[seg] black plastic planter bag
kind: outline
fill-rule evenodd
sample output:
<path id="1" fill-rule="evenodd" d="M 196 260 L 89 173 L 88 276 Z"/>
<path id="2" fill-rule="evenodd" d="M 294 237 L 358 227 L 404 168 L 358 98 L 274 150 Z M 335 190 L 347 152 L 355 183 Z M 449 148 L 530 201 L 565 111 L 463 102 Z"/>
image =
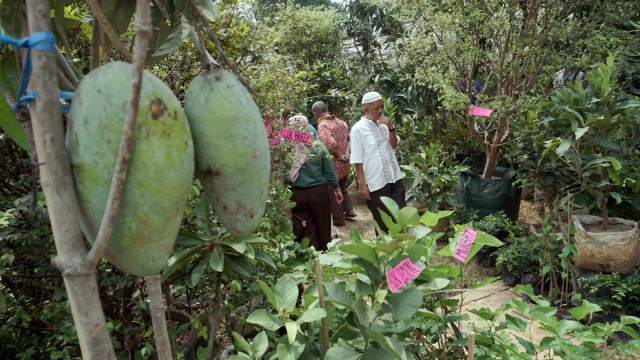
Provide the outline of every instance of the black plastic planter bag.
<path id="1" fill-rule="evenodd" d="M 464 208 L 477 214 L 480 219 L 486 216 L 501 210 L 505 212 L 508 218 L 514 221 L 518 219 L 522 189 L 520 185 L 513 185 L 517 178 L 515 169 L 510 168 L 500 167 L 496 167 L 493 174 L 494 178 L 488 179 L 480 177 L 483 171 L 483 168 L 473 168 L 460 173 L 458 186 L 456 187 L 459 204 Z"/>

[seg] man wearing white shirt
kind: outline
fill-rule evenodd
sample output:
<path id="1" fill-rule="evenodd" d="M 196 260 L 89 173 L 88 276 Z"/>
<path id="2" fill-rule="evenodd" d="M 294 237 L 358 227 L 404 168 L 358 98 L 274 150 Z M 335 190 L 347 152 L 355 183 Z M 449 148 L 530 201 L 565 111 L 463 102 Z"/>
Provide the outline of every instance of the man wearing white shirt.
<path id="1" fill-rule="evenodd" d="M 380 216 L 380 209 L 386 212 L 386 208 L 379 198 L 385 196 L 392 198 L 400 208 L 406 206 L 404 185 L 402 180 L 404 176 L 400 169 L 394 150 L 397 146 L 399 139 L 395 133 L 395 127 L 387 117 L 382 115 L 384 108 L 383 100 L 380 94 L 376 92 L 369 92 L 363 96 L 362 101 L 364 116 L 352 127 L 350 135 L 351 143 L 351 154 L 350 163 L 355 165 L 359 190 L 380 229 L 385 232 L 389 231 Z"/>

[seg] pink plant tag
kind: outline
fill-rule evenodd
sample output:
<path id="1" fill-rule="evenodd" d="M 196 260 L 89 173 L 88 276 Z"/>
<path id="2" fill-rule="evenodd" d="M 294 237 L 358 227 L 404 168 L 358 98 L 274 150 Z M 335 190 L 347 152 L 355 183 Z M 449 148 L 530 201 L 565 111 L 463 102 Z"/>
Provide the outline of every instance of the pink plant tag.
<path id="1" fill-rule="evenodd" d="M 469 106 L 468 114 L 473 116 L 488 117 L 490 116 L 493 110 L 479 107 L 471 105 L 472 106 Z"/>
<path id="2" fill-rule="evenodd" d="M 301 143 L 308 143 L 312 141 L 313 141 L 313 135 L 304 133 L 289 129 L 281 129 L 281 134 L 284 139 Z"/>
<path id="3" fill-rule="evenodd" d="M 390 290 L 395 293 L 398 289 L 409 282 L 414 279 L 422 272 L 423 268 L 420 267 L 413 264 L 409 258 L 407 258 L 391 269 L 387 271 L 386 275 L 388 284 Z"/>
<path id="4" fill-rule="evenodd" d="M 452 256 L 462 262 L 465 261 L 472 246 L 476 236 L 476 231 L 475 231 L 468 227 L 466 227 L 461 236 L 459 240 L 455 250 Z"/>

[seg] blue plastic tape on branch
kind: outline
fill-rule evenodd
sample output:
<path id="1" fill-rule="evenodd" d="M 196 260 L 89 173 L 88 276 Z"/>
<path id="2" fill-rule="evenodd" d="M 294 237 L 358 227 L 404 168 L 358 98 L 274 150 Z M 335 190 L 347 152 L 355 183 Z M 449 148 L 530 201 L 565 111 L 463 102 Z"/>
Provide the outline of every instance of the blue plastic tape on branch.
<path id="1" fill-rule="evenodd" d="M 16 103 L 13 107 L 13 111 L 16 111 L 23 100 L 22 99 L 25 95 L 31 73 L 31 50 L 51 51 L 50 52 L 55 51 L 55 35 L 51 32 L 39 32 L 22 39 L 17 39 L 4 35 L 0 35 L 0 43 L 12 45 L 18 49 L 23 48 L 27 49 L 20 81 L 20 86 Z"/>
<path id="2" fill-rule="evenodd" d="M 20 103 L 25 103 L 27 108 L 31 109 L 30 102 L 36 98 L 36 91 L 30 91 L 20 98 Z M 59 91 L 59 99 L 64 100 L 72 100 L 73 96 L 74 96 L 74 92 L 64 91 Z M 71 103 L 61 103 L 61 113 L 67 113 L 70 111 Z"/>

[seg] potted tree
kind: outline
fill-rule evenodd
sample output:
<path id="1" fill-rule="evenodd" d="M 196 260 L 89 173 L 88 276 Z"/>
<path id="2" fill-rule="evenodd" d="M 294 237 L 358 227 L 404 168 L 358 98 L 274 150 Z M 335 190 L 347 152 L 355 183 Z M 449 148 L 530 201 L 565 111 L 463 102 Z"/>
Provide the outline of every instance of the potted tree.
<path id="1" fill-rule="evenodd" d="M 577 1 L 548 1 L 541 7 L 534 1 L 525 1 L 505 3 L 499 6 L 486 5 L 470 6 L 464 2 L 439 2 L 417 1 L 402 5 L 403 14 L 412 22 L 412 34 L 405 41 L 404 51 L 410 64 L 416 68 L 415 80 L 439 90 L 443 107 L 448 111 L 452 120 L 462 121 L 468 130 L 468 136 L 477 142 L 486 155 L 486 160 L 483 168 L 464 173 L 460 190 L 468 195 L 461 198 L 477 202 L 480 196 L 486 196 L 481 205 L 489 206 L 508 196 L 515 204 L 505 210 L 512 219 L 518 218 L 520 190 L 514 186 L 515 170 L 497 167 L 505 145 L 514 139 L 512 125 L 524 116 L 531 104 L 536 102 L 537 94 L 544 93 L 550 86 L 554 74 L 571 54 L 558 49 L 570 46 L 563 42 L 564 32 L 559 30 L 578 24 L 571 15 Z M 475 105 L 495 110 L 487 118 L 468 115 L 469 105 Z M 486 189 L 495 187 L 500 182 L 503 187 L 488 195 Z M 478 214 L 482 216 L 499 209 L 489 208 Z"/>
<path id="2" fill-rule="evenodd" d="M 555 166 L 565 179 L 562 192 L 566 202 L 580 202 L 599 212 L 601 216 L 576 215 L 572 217 L 576 230 L 576 266 L 588 270 L 626 273 L 632 270 L 637 260 L 638 232 L 637 222 L 609 216 L 609 206 L 614 202 L 619 204 L 625 201 L 633 202 L 640 190 L 640 176 L 638 172 L 637 135 L 633 137 L 639 112 L 640 102 L 618 91 L 614 82 L 614 56 L 610 54 L 605 63 L 594 66 L 587 76 L 586 86 L 579 80 L 555 92 L 551 98 L 549 116 L 543 122 L 553 138 L 545 142 L 545 149 L 539 164 L 547 163 Z"/>

